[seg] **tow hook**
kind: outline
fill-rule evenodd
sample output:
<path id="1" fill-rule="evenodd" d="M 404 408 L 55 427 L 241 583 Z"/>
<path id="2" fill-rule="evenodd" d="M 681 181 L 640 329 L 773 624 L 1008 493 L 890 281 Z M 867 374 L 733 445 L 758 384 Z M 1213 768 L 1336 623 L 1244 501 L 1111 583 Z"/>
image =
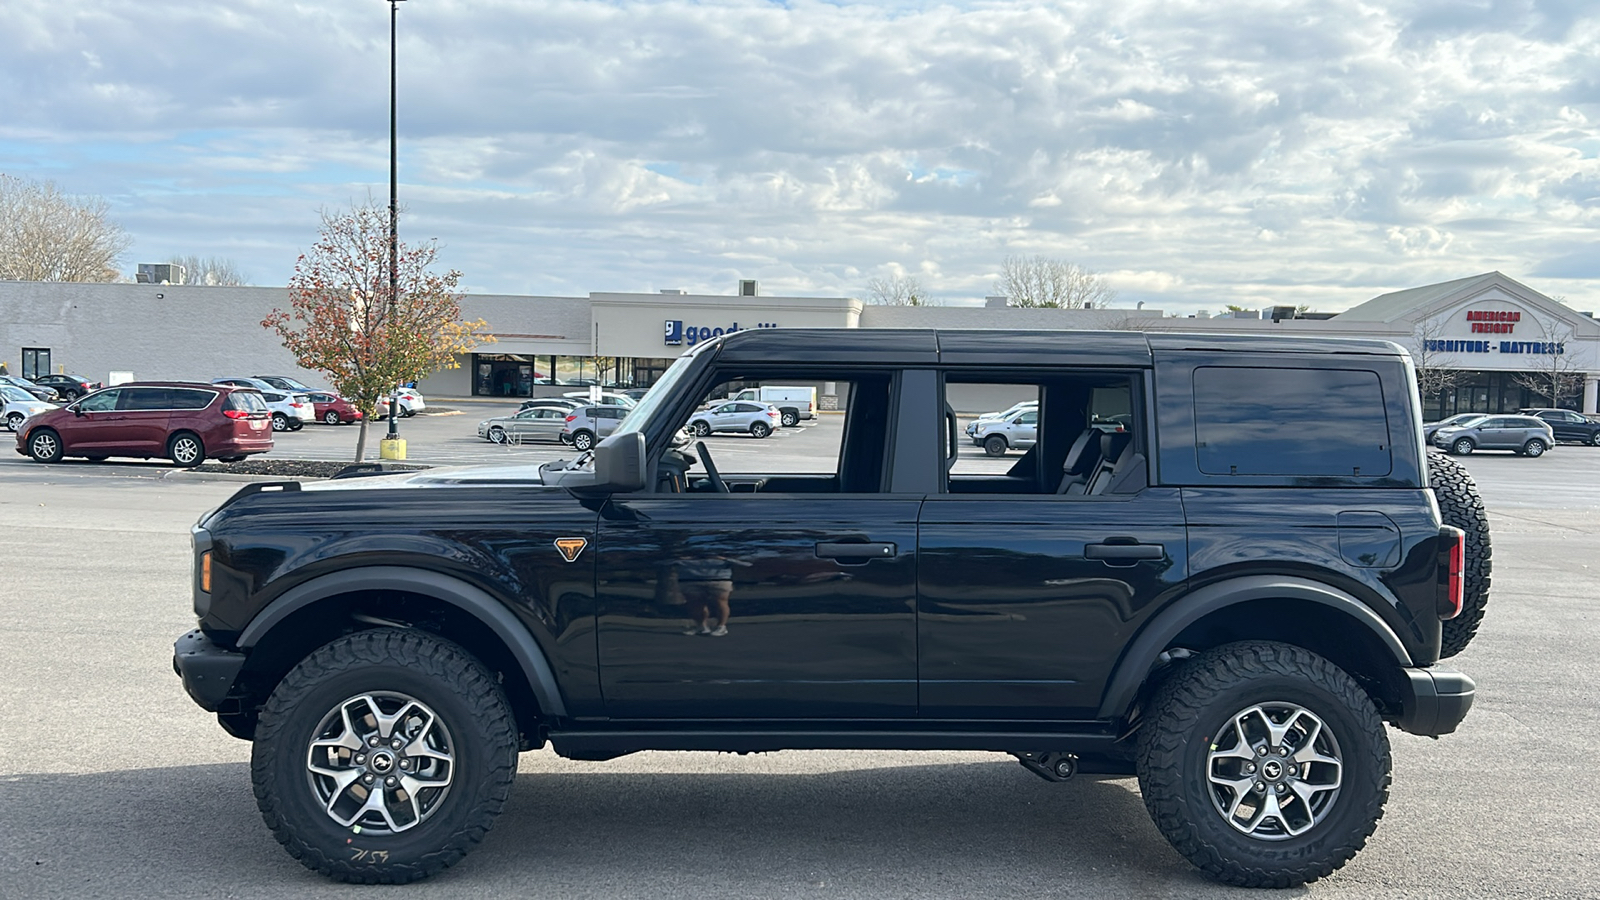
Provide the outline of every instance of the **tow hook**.
<path id="1" fill-rule="evenodd" d="M 1072 778 L 1078 770 L 1078 758 L 1076 754 L 1060 752 L 1048 752 L 1044 753 L 1013 753 L 1020 763 L 1030 771 L 1047 781 L 1054 782 L 1064 782 Z"/>

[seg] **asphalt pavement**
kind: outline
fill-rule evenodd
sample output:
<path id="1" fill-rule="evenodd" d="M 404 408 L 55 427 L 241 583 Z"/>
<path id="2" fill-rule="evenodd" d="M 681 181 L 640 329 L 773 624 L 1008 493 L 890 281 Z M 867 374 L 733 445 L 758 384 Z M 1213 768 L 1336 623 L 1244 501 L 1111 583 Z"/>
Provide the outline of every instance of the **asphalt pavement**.
<path id="1" fill-rule="evenodd" d="M 483 845 L 458 866 L 427 882 L 403 888 L 357 888 L 326 881 L 287 857 L 263 827 L 249 788 L 248 745 L 230 738 L 185 697 L 170 665 L 172 641 L 191 626 L 187 527 L 240 485 L 151 463 L 38 465 L 13 454 L 0 461 L 0 661 L 0 897 L 298 897 L 837 898 L 1198 897 L 1269 896 L 1210 884 L 1174 853 L 1151 825 L 1132 778 L 1044 782 L 998 754 L 800 751 L 756 755 L 643 753 L 604 763 L 576 763 L 543 751 L 523 755 L 511 803 Z M 1481 454 L 1466 459 L 1492 509 L 1495 570 L 1491 604 L 1479 638 L 1454 663 L 1478 679 L 1478 702 L 1458 733 L 1436 741 L 1390 731 L 1396 771 L 1386 814 L 1368 847 L 1331 879 L 1270 896 L 1341 898 L 1600 897 L 1599 716 L 1590 653 L 1600 637 L 1596 608 L 1600 541 L 1600 449 L 1564 446 L 1538 460 Z M 568 449 L 473 447 L 476 415 L 413 418 L 402 425 L 429 462 L 483 453 L 493 460 L 571 455 Z M 764 454 L 825 452 L 835 424 L 822 423 L 763 442 L 736 436 L 707 441 L 719 463 Z M 316 426 L 282 441 L 283 447 L 354 446 L 354 430 Z"/>

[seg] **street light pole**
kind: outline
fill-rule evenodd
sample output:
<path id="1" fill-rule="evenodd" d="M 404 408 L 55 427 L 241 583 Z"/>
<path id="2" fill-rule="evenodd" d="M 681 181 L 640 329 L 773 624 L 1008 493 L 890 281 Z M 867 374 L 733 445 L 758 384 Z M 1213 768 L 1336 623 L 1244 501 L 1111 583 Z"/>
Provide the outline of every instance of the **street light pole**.
<path id="1" fill-rule="evenodd" d="M 397 194 L 397 67 L 396 36 L 398 3 L 404 0 L 388 0 L 391 8 L 390 125 L 389 264 L 388 278 L 389 282 L 388 307 L 389 327 L 394 328 L 394 317 L 398 296 L 398 217 Z M 398 399 L 392 394 L 389 405 L 388 439 L 398 439 L 397 423 Z"/>

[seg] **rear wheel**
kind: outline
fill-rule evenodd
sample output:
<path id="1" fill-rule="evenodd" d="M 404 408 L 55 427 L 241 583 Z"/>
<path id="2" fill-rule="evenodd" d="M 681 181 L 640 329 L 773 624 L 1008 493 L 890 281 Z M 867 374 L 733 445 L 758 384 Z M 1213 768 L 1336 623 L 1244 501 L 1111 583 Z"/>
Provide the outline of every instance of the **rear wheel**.
<path id="1" fill-rule="evenodd" d="M 324 422 L 329 425 L 337 425 L 341 423 L 341 419 L 339 415 L 336 411 L 330 410 L 324 414 L 323 419 Z"/>
<path id="2" fill-rule="evenodd" d="M 283 413 L 273 413 L 271 421 L 272 423 L 272 430 L 278 432 L 283 432 L 288 430 L 288 419 Z"/>
<path id="3" fill-rule="evenodd" d="M 799 423 L 799 416 L 796 411 L 786 410 L 781 413 L 781 424 L 785 427 L 796 427 Z"/>
<path id="4" fill-rule="evenodd" d="M 1589 445 L 1600 447 L 1600 431 L 1597 431 L 1595 434 L 1591 435 L 1588 441 Z"/>
<path id="5" fill-rule="evenodd" d="M 1521 451 L 1522 455 L 1529 457 L 1538 457 L 1543 455 L 1547 448 L 1546 443 L 1540 439 L 1535 438 L 1529 440 L 1523 447 Z"/>
<path id="6" fill-rule="evenodd" d="M 29 454 L 34 460 L 44 463 L 53 463 L 58 462 L 62 459 L 64 449 L 59 434 L 52 429 L 43 428 L 35 430 L 28 440 L 28 448 Z"/>
<path id="7" fill-rule="evenodd" d="M 1004 456 L 1008 448 L 1008 443 L 1004 437 L 999 435 L 992 435 L 985 439 L 983 445 L 986 453 L 991 456 Z"/>
<path id="8" fill-rule="evenodd" d="M 593 448 L 595 440 L 595 436 L 590 432 L 586 430 L 581 430 L 574 433 L 572 437 L 572 444 L 574 448 L 580 451 L 588 451 Z"/>
<path id="9" fill-rule="evenodd" d="M 772 428 L 765 422 L 758 421 L 751 424 L 749 430 L 750 434 L 757 438 L 765 438 L 770 435 Z"/>
<path id="10" fill-rule="evenodd" d="M 193 467 L 203 463 L 205 456 L 203 444 L 199 437 L 189 432 L 179 432 L 170 439 L 168 447 L 168 456 L 175 465 L 181 467 Z"/>
<path id="11" fill-rule="evenodd" d="M 1321 878 L 1341 867 L 1362 848 L 1381 817 L 1390 781 L 1390 752 L 1383 724 L 1369 697 L 1349 675 L 1315 653 L 1283 643 L 1251 642 L 1225 645 L 1195 656 L 1156 690 L 1140 733 L 1138 769 L 1141 792 L 1156 825 L 1183 857 L 1218 881 L 1248 887 L 1291 887 Z"/>
<path id="12" fill-rule="evenodd" d="M 298 418 L 287 420 L 287 430 L 292 431 L 300 431 L 304 426 L 304 422 Z"/>
<path id="13" fill-rule="evenodd" d="M 421 632 L 380 629 L 345 636 L 313 652 L 282 680 L 261 711 L 252 752 L 252 779 L 260 811 L 277 840 L 306 867 L 341 881 L 361 883 L 404 883 L 419 880 L 454 864 L 481 841 L 508 799 L 516 767 L 516 728 L 506 698 L 495 677 L 457 645 Z"/>

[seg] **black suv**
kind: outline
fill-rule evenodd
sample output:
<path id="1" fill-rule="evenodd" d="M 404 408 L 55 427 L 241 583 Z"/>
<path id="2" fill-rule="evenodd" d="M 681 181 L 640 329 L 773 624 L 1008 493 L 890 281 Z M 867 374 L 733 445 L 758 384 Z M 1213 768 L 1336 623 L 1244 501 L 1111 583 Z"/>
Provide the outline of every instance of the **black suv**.
<path id="1" fill-rule="evenodd" d="M 1532 408 L 1519 410 L 1519 414 L 1535 416 L 1551 426 L 1556 440 L 1583 443 L 1600 447 L 1600 421 L 1593 420 L 1571 410 L 1556 408 Z"/>
<path id="2" fill-rule="evenodd" d="M 1134 774 L 1157 827 L 1196 867 L 1234 885 L 1289 886 L 1330 874 L 1363 846 L 1381 814 L 1392 772 L 1385 722 L 1421 736 L 1451 733 L 1472 705 L 1474 682 L 1435 663 L 1470 638 L 1486 594 L 1482 508 L 1459 466 L 1423 449 L 1413 369 L 1406 352 L 1390 342 L 1115 333 L 758 329 L 704 343 L 679 359 L 612 436 L 576 459 L 538 466 L 452 469 L 247 486 L 194 527 L 196 629 L 177 641 L 174 664 L 192 698 L 253 747 L 253 786 L 268 827 L 304 865 L 344 881 L 411 882 L 454 863 L 482 838 L 509 795 L 518 753 L 546 745 L 569 759 L 603 760 L 642 750 L 770 751 L 791 748 L 961 749 L 1009 752 L 1042 778 Z M 736 383 L 821 384 L 825 407 L 844 410 L 779 442 L 717 460 L 682 429 L 702 401 Z M 1037 442 L 1024 454 L 996 459 L 960 439 L 962 417 L 1024 399 L 1039 403 Z M 1440 521 L 1440 505 L 1466 518 L 1471 535 Z M 1429 499 L 1430 466 L 1446 491 Z"/>

